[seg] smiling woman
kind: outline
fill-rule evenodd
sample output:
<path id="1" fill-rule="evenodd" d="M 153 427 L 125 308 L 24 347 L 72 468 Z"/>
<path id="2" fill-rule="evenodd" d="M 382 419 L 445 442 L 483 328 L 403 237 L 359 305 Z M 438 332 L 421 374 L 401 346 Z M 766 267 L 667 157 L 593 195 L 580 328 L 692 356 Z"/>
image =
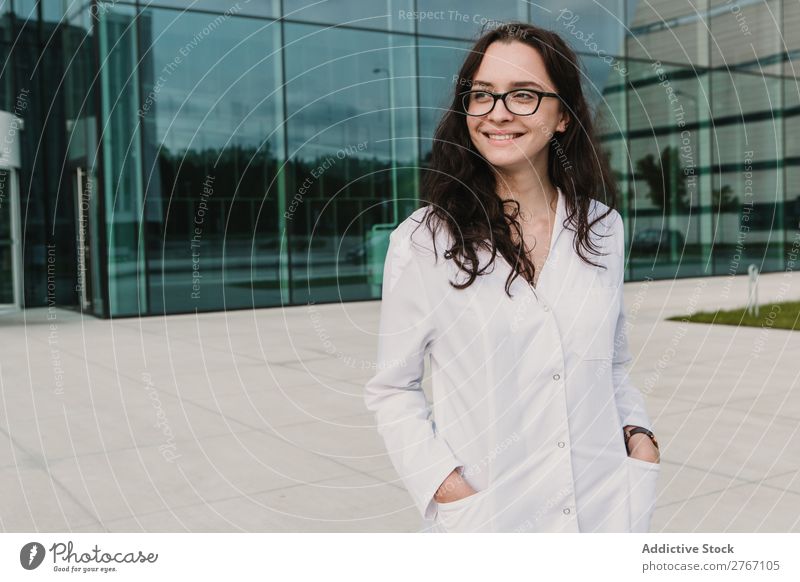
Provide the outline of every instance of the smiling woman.
<path id="1" fill-rule="evenodd" d="M 592 120 L 581 89 L 578 59 L 558 35 L 529 24 L 514 21 L 482 35 L 460 69 L 450 108 L 438 126 L 422 196 L 427 202 L 392 231 L 384 271 L 377 372 L 366 386 L 366 402 L 376 419 L 394 465 L 424 518 L 432 521 L 432 530 L 446 532 L 609 532 L 648 531 L 660 468 L 658 451 L 641 392 L 631 383 L 625 367 L 632 358 L 627 342 L 622 289 L 624 274 L 624 224 L 615 206 L 615 186 L 595 138 Z M 433 384 L 433 410 L 421 389 L 425 356 L 429 351 Z"/>
<path id="2" fill-rule="evenodd" d="M 475 247 L 487 244 L 516 267 L 508 279 L 521 275 L 536 284 L 536 262 L 543 264 L 548 248 L 532 244 L 537 240 L 548 241 L 555 207 L 555 185 L 562 188 L 577 238 L 576 250 L 585 261 L 592 252 L 588 214 L 591 198 L 603 198 L 611 208 L 616 207 L 616 188 L 595 137 L 593 121 L 581 87 L 581 69 L 576 56 L 558 34 L 524 23 L 509 23 L 489 31 L 474 44 L 455 79 L 455 90 L 450 107 L 437 127 L 431 159 L 431 172 L 426 173 L 422 196 L 433 204 L 433 211 L 452 233 L 459 233 L 453 249 L 454 260 L 471 275 L 478 275 Z"/>

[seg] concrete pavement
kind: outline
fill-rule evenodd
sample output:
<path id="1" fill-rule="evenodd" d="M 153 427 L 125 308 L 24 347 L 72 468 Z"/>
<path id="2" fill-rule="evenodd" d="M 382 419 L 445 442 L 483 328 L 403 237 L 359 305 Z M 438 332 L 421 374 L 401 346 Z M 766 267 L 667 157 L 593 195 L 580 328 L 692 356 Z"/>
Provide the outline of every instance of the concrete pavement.
<path id="1" fill-rule="evenodd" d="M 363 383 L 372 375 L 380 302 L 362 302 L 106 321 L 61 309 L 36 308 L 0 320 L 0 529 L 7 531 L 417 531 L 421 521 L 391 465 L 362 398 Z M 646 396 L 662 448 L 661 488 L 652 531 L 800 532 L 800 452 L 795 444 L 800 426 L 800 335 L 790 331 L 668 322 L 664 318 L 698 309 L 737 307 L 745 303 L 747 279 L 741 276 L 631 283 L 624 290 L 631 348 L 635 358 L 631 376 Z M 760 303 L 800 298 L 800 276 L 761 275 Z"/>

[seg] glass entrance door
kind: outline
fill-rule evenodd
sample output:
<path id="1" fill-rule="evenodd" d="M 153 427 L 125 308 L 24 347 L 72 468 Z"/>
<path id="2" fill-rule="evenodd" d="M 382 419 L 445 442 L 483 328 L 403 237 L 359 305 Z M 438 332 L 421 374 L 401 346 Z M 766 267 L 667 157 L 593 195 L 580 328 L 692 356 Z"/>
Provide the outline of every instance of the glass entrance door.
<path id="1" fill-rule="evenodd" d="M 82 311 L 90 311 L 92 306 L 92 282 L 91 259 L 90 230 L 90 218 L 91 188 L 90 177 L 83 167 L 78 166 L 74 168 L 75 215 L 75 224 L 77 259 L 78 298 Z"/>
<path id="2" fill-rule="evenodd" d="M 0 169 L 0 311 L 18 310 L 21 305 L 21 288 L 20 232 L 18 203 L 17 176 L 16 171 L 11 169 Z"/>

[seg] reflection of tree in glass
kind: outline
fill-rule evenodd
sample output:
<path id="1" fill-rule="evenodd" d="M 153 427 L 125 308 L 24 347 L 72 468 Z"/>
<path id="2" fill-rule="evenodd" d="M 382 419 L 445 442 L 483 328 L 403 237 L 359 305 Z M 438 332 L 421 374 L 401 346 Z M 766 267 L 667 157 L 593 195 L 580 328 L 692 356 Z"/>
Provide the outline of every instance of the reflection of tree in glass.
<path id="1" fill-rule="evenodd" d="M 663 209 L 665 213 L 682 212 L 688 212 L 690 204 L 687 182 L 692 176 L 686 176 L 681 162 L 678 146 L 666 146 L 657 161 L 652 153 L 636 161 L 636 179 L 645 181 L 649 188 L 649 196 L 652 203 L 658 207 Z M 737 210 L 740 204 L 738 196 L 734 195 L 731 186 L 726 184 L 722 188 L 712 190 L 712 208 L 714 212 L 733 211 Z"/>
<path id="2" fill-rule="evenodd" d="M 273 228 L 276 222 L 279 185 L 275 179 L 280 166 L 271 143 L 267 142 L 260 146 L 232 145 L 224 149 L 212 148 L 195 148 L 172 151 L 163 146 L 150 153 L 156 159 L 147 190 L 146 209 L 148 236 L 154 249 L 158 249 L 165 239 L 190 240 L 197 226 L 198 211 L 207 178 L 212 175 L 214 179 L 213 193 L 205 201 L 208 208 L 202 219 L 202 236 L 207 242 L 214 236 L 229 239 L 250 240 L 258 228 L 264 229 Z"/>
<path id="3" fill-rule="evenodd" d="M 278 249 L 280 242 L 277 226 L 280 212 L 290 212 L 290 242 L 292 250 L 302 251 L 327 245 L 326 238 L 341 236 L 345 224 L 347 236 L 362 242 L 373 224 L 392 221 L 392 197 L 391 162 L 371 152 L 351 152 L 344 156 L 339 153 L 342 148 L 332 149 L 328 153 L 305 156 L 295 151 L 289 160 L 282 162 L 275 153 L 272 142 L 268 141 L 258 146 L 232 145 L 222 149 L 212 148 L 171 151 L 166 147 L 160 147 L 157 153 L 158 163 L 148 191 L 148 227 L 154 246 L 167 237 L 188 240 L 194 235 L 198 210 L 207 176 L 214 176 L 213 195 L 206 200 L 209 209 L 203 217 L 202 231 L 203 241 L 209 241 L 213 235 L 226 240 L 239 239 L 250 242 L 255 235 L 261 248 Z M 398 170 L 397 183 L 400 215 L 406 216 L 415 209 L 418 189 L 415 168 Z M 355 243 L 347 241 L 342 252 L 348 251 Z M 279 197 L 283 197 L 283 207 L 279 203 Z"/>
<path id="4" fill-rule="evenodd" d="M 214 194 L 215 200 L 224 199 L 230 203 L 238 187 L 238 196 L 261 197 L 278 170 L 278 161 L 270 141 L 258 146 L 231 145 L 224 149 L 210 148 L 192 148 L 173 152 L 163 145 L 158 150 L 158 169 L 160 173 L 161 196 L 166 200 L 179 198 L 196 201 L 199 193 L 203 192 L 203 185 L 207 176 L 214 175 L 217 186 Z"/>

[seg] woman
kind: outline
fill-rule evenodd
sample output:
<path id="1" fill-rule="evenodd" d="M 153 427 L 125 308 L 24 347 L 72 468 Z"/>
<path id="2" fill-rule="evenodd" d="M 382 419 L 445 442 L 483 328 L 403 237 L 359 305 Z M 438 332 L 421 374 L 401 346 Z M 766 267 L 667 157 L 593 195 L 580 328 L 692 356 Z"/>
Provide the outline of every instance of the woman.
<path id="1" fill-rule="evenodd" d="M 598 148 L 575 54 L 557 34 L 517 21 L 497 27 L 479 38 L 462 66 L 451 105 L 438 126 L 423 195 L 429 204 L 415 211 L 392 232 L 384 270 L 377 372 L 364 388 L 367 407 L 373 411 L 393 464 L 423 516 L 435 531 L 623 532 L 648 530 L 655 499 L 660 456 L 640 391 L 630 382 L 625 366 L 632 358 L 628 348 L 623 304 L 624 236 L 622 217 L 613 209 L 616 191 L 605 160 Z M 433 395 L 430 404 L 421 387 L 425 353 L 430 353 Z M 612 206 L 595 199 L 602 195 Z"/>

